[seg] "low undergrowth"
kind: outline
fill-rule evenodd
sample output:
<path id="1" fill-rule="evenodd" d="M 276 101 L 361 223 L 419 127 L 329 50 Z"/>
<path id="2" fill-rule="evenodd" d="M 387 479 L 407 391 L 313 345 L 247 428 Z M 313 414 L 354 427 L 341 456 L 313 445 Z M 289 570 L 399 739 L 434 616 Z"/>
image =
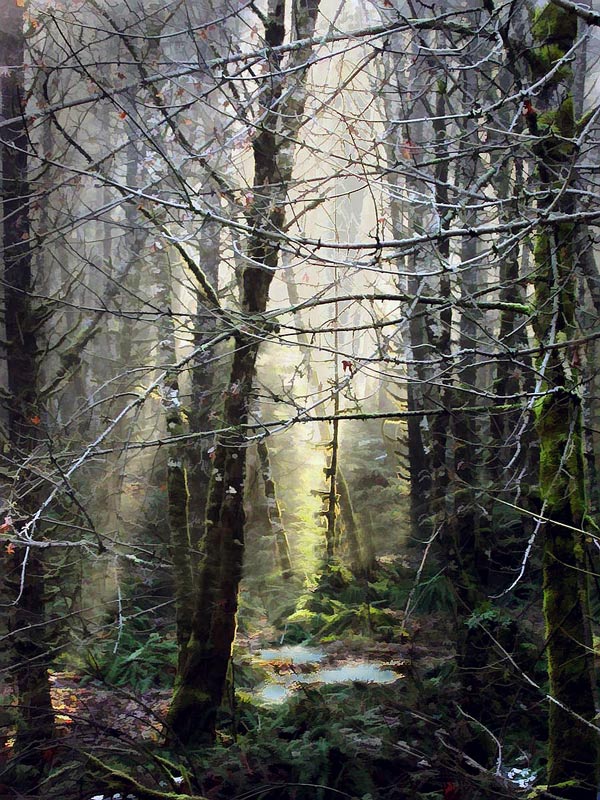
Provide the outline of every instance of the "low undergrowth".
<path id="1" fill-rule="evenodd" d="M 284 704 L 269 706 L 261 702 L 255 691 L 269 671 L 250 655 L 247 641 L 235 651 L 233 676 L 237 690 L 229 694 L 221 712 L 216 746 L 197 752 L 164 747 L 164 725 L 176 655 L 175 644 L 159 624 L 153 631 L 133 618 L 125 623 L 117 640 L 100 638 L 81 661 L 78 675 L 63 674 L 58 684 L 65 702 L 65 723 L 57 740 L 35 756 L 44 769 L 36 793 L 48 800 L 89 800 L 93 797 L 170 798 L 201 797 L 211 800 L 245 800 L 274 797 L 278 800 L 357 800 L 476 800 L 523 795 L 524 789 L 508 778 L 509 773 L 543 777 L 545 709 L 535 691 L 518 690 L 518 680 L 505 662 L 497 668 L 502 692 L 485 728 L 463 712 L 460 673 L 448 644 L 456 621 L 453 604 L 434 579 L 429 593 L 411 593 L 415 573 L 397 558 L 381 564 L 377 574 L 357 582 L 345 567 L 331 566 L 303 596 L 295 613 L 282 626 L 276 642 L 324 642 L 329 659 L 393 659 L 403 668 L 394 684 L 300 684 Z M 464 743 L 481 736 L 489 742 L 490 760 L 481 764 L 465 751 Z M 15 767 L 5 762 L 0 787 Z"/>

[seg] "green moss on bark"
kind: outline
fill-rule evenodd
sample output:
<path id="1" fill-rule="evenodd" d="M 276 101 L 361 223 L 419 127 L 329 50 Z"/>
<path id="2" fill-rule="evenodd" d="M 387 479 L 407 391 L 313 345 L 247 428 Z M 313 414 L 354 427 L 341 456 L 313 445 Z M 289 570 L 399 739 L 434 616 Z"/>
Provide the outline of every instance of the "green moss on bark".
<path id="1" fill-rule="evenodd" d="M 543 606 L 546 630 L 549 690 L 548 792 L 566 800 L 596 800 L 598 745 L 596 732 L 590 723 L 595 714 L 588 609 L 588 593 L 584 546 L 580 529 L 586 510 L 580 403 L 577 369 L 571 362 L 567 343 L 575 332 L 576 283 L 575 279 L 574 225 L 545 223 L 542 218 L 535 246 L 535 333 L 541 344 L 563 345 L 542 353 L 539 363 L 547 393 L 536 404 L 536 428 L 540 445 L 540 498 L 544 503 Z M 572 211 L 572 201 L 564 190 L 569 180 L 575 150 L 570 138 L 574 135 L 575 127 L 571 90 L 572 72 L 566 63 L 547 77 L 575 42 L 578 21 L 573 13 L 548 3 L 534 18 L 532 27 L 535 43 L 530 59 L 534 81 L 546 77 L 539 99 L 542 110 L 539 121 L 540 139 L 533 145 L 537 169 L 545 193 L 539 203 L 541 210 L 550 207 L 567 213 Z"/>

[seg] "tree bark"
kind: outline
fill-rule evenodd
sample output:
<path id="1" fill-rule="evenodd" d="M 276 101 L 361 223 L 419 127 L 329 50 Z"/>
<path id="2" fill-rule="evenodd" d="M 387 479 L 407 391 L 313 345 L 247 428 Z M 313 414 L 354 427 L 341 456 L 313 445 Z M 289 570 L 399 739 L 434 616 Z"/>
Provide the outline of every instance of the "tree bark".
<path id="1" fill-rule="evenodd" d="M 216 375 L 217 360 L 215 356 L 215 348 L 207 345 L 217 332 L 219 318 L 204 300 L 203 295 L 199 291 L 197 299 L 197 320 L 194 330 L 194 347 L 199 352 L 194 360 L 191 375 L 191 396 L 189 414 L 189 430 L 193 433 L 209 430 L 211 422 L 210 416 L 217 404 L 215 396 L 218 390 L 218 383 Z M 190 488 L 189 505 L 189 526 L 192 546 L 196 552 L 203 533 L 210 476 L 212 467 L 209 451 L 214 443 L 211 439 L 203 437 L 186 448 L 188 483 Z M 207 220 L 202 227 L 198 255 L 205 274 L 216 295 L 219 286 L 218 273 L 220 257 L 220 225 Z M 197 568 L 198 555 L 193 556 Z"/>
<path id="2" fill-rule="evenodd" d="M 248 213 L 255 228 L 248 245 L 248 262 L 241 279 L 241 305 L 245 323 L 236 331 L 230 376 L 223 410 L 224 426 L 230 431 L 217 441 L 207 505 L 201 572 L 195 598 L 195 609 L 185 661 L 178 673 L 168 721 L 173 737 L 185 744 L 211 743 L 215 737 L 217 713 L 223 696 L 235 633 L 239 583 L 242 577 L 245 520 L 243 498 L 247 446 L 244 429 L 249 417 L 257 356 L 261 340 L 270 331 L 264 317 L 269 297 L 269 288 L 279 260 L 279 244 L 270 240 L 262 231 L 281 231 L 284 225 L 287 188 L 292 175 L 293 155 L 289 142 L 294 140 L 304 120 L 305 83 L 310 48 L 298 48 L 290 57 L 299 70 L 293 73 L 296 86 L 291 86 L 281 72 L 281 55 L 270 53 L 270 75 L 265 80 L 262 104 L 265 109 L 253 143 L 255 169 L 252 206 Z M 285 36 L 285 7 L 282 0 L 270 0 L 264 21 L 266 45 L 270 49 L 282 44 Z M 319 6 L 318 0 L 302 3 L 297 0 L 293 6 L 294 36 L 302 39 L 313 35 Z M 282 101 L 284 81 L 290 90 Z"/>
<path id="3" fill-rule="evenodd" d="M 447 465 L 448 434 L 450 429 L 450 412 L 452 392 L 450 388 L 447 373 L 450 367 L 451 347 L 452 305 L 450 297 L 451 283 L 449 268 L 450 242 L 449 238 L 443 238 L 439 243 L 437 249 L 440 267 L 439 295 L 448 301 L 446 306 L 441 307 L 437 324 L 437 333 L 430 333 L 430 339 L 434 344 L 439 366 L 436 383 L 440 384 L 438 401 L 441 412 L 433 417 L 431 425 L 431 442 L 432 498 L 433 510 L 438 520 L 445 523 L 447 518 L 446 504 L 448 488 L 450 483 Z M 437 83 L 434 126 L 437 162 L 434 170 L 435 192 L 435 208 L 441 231 L 448 226 L 449 196 L 448 192 L 449 162 L 447 150 L 446 95 L 447 88 L 445 78 L 439 77 Z"/>
<path id="4" fill-rule="evenodd" d="M 567 347 L 542 354 L 538 368 L 544 377 L 547 392 L 536 404 L 536 428 L 540 444 L 540 491 L 547 521 L 544 527 L 543 584 L 550 697 L 548 757 L 548 785 L 553 797 L 596 800 L 598 752 L 597 733 L 588 725 L 595 716 L 593 688 L 593 653 L 589 639 L 588 596 L 584 538 L 580 531 L 587 508 L 585 492 L 581 429 L 582 410 L 577 367 Z M 566 342 L 575 332 L 576 282 L 573 224 L 540 223 L 535 244 L 535 294 L 537 309 L 533 325 L 541 344 Z M 542 210 L 553 204 L 564 212 L 572 211 L 573 203 L 566 189 L 577 154 L 569 140 L 574 136 L 573 73 L 567 64 L 547 79 L 538 101 L 549 127 L 539 130 L 537 120 L 528 120 L 531 136 L 539 135 L 533 146 L 541 187 L 546 193 L 539 205 Z M 577 15 L 549 3 L 534 18 L 532 31 L 534 44 L 529 58 L 534 81 L 544 77 L 576 41 Z"/>
<path id="5" fill-rule="evenodd" d="M 399 238 L 425 227 L 423 205 L 418 203 L 400 203 L 402 181 L 397 168 L 398 156 L 410 158 L 404 179 L 407 193 L 424 196 L 426 192 L 424 184 L 414 173 L 411 162 L 417 147 L 414 143 L 421 140 L 423 123 L 418 121 L 406 126 L 398 126 L 394 137 L 386 152 L 390 173 L 388 179 L 394 191 L 390 192 L 389 205 L 393 237 Z M 407 419 L 407 463 L 410 486 L 410 512 L 413 535 L 419 538 L 430 509 L 431 467 L 429 437 L 426 418 L 415 415 Z M 408 310 L 408 334 L 405 346 L 406 358 L 406 389 L 407 409 L 412 412 L 425 410 L 424 389 L 428 371 L 424 365 L 431 356 L 431 349 L 426 325 L 427 309 L 415 301 Z M 384 106 L 387 120 L 391 123 L 397 117 L 427 117 L 429 112 L 417 52 L 414 53 L 409 84 L 417 87 L 416 98 L 406 110 L 405 76 L 401 60 L 397 61 L 394 55 L 390 55 L 393 91 L 384 95 Z M 410 276 L 397 279 L 398 288 L 416 299 L 426 286 L 426 280 L 418 274 L 423 261 L 421 255 L 413 252 L 399 262 Z M 393 37 L 392 52 L 402 52 L 405 44 L 399 33 Z"/>
<path id="6" fill-rule="evenodd" d="M 293 576 L 291 553 L 289 543 L 283 522 L 277 496 L 276 488 L 273 476 L 268 447 L 265 441 L 260 441 L 257 447 L 267 506 L 267 512 L 272 534 L 275 538 L 275 543 L 282 576 L 286 581 Z"/>
<path id="7" fill-rule="evenodd" d="M 8 442 L 0 457 L 3 472 L 10 474 L 18 463 L 17 476 L 8 488 L 9 500 L 3 511 L 15 519 L 15 525 L 25 525 L 36 510 L 40 479 L 31 465 L 31 457 L 40 446 L 44 412 L 38 392 L 38 348 L 36 336 L 44 317 L 32 304 L 33 283 L 30 232 L 28 166 L 29 139 L 24 114 L 25 93 L 23 67 L 24 58 L 23 11 L 14 3 L 8 3 L 3 12 L 3 29 L 0 35 L 0 63 L 8 66 L 0 78 L 3 117 L 20 120 L 3 129 L 1 150 L 2 164 L 3 259 L 4 311 L 6 342 L 6 385 L 2 396 L 8 427 Z M 39 550 L 19 546 L 11 560 L 12 574 L 9 579 L 13 602 L 9 623 L 16 660 L 15 668 L 19 714 L 15 750 L 27 764 L 36 767 L 41 763 L 36 747 L 54 736 L 54 718 L 50 695 L 45 620 L 44 564 Z"/>
<path id="8" fill-rule="evenodd" d="M 337 478 L 338 493 L 340 512 L 340 518 L 343 524 L 344 534 L 349 556 L 350 566 L 352 573 L 357 576 L 368 574 L 374 565 L 368 562 L 368 554 L 364 553 L 361 544 L 362 535 L 353 508 L 348 484 L 340 467 L 338 465 Z"/>

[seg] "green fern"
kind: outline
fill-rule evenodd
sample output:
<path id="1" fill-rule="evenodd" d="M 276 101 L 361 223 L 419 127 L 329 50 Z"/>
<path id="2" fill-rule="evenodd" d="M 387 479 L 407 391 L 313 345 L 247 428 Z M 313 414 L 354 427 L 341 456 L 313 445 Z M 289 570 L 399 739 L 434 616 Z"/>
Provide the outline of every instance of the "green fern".
<path id="1" fill-rule="evenodd" d="M 451 581 L 444 574 L 438 574 L 427 580 L 420 583 L 417 589 L 416 597 L 414 604 L 414 609 L 426 613 L 430 613 L 438 611 L 455 614 L 456 612 L 456 596 L 454 588 Z"/>

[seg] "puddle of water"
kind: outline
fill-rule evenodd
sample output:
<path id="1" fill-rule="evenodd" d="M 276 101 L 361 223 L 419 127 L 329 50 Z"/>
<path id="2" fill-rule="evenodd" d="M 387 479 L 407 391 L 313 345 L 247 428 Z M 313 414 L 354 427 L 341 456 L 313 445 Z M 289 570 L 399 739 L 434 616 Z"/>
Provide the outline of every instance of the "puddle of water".
<path id="1" fill-rule="evenodd" d="M 318 670 L 311 674 L 299 677 L 302 682 L 308 682 L 319 681 L 327 684 L 344 682 L 357 681 L 380 683 L 385 683 L 392 682 L 398 678 L 398 675 L 390 670 L 383 669 L 379 663 L 361 663 L 357 664 L 349 664 L 331 668 Z"/>
<path id="2" fill-rule="evenodd" d="M 271 684 L 265 684 L 262 689 L 258 692 L 259 698 L 270 703 L 282 703 L 290 694 L 290 687 L 280 683 L 275 683 Z"/>
<path id="3" fill-rule="evenodd" d="M 321 650 L 300 644 L 296 645 L 283 646 L 276 648 L 262 650 L 258 656 L 263 660 L 268 661 L 273 660 L 290 661 L 297 665 L 311 663 L 316 663 L 322 661 L 325 656 L 325 652 Z"/>
<path id="4" fill-rule="evenodd" d="M 258 690 L 259 697 L 266 702 L 275 703 L 283 702 L 302 683 L 308 684 L 315 683 L 333 684 L 351 682 L 390 683 L 398 679 L 399 675 L 394 671 L 387 669 L 379 662 L 353 662 L 334 667 L 317 668 L 306 674 L 301 672 L 282 675 L 274 675 L 274 681 L 266 684 Z M 296 665 L 320 663 L 325 657 L 324 651 L 302 645 L 295 645 L 264 650 L 260 654 L 261 659 L 268 661 L 273 660 L 289 662 Z"/>

